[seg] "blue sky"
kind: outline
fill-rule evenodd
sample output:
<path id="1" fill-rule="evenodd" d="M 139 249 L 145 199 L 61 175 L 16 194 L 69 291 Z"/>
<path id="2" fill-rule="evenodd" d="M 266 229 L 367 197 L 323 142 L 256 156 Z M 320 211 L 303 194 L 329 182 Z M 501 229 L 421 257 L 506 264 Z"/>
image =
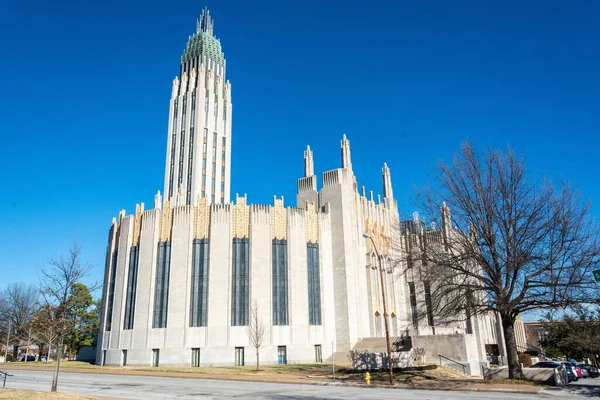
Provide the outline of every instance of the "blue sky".
<path id="1" fill-rule="evenodd" d="M 284 196 L 288 205 L 295 205 L 296 180 L 303 172 L 302 152 L 308 143 L 313 148 L 317 174 L 340 166 L 339 143 L 344 132 L 351 141 L 353 165 L 360 185 L 381 193 L 381 166 L 387 160 L 402 215 L 410 215 L 412 186 L 425 184 L 437 159 L 448 159 L 468 137 L 480 148 L 512 146 L 525 155 L 529 169 L 536 174 L 571 180 L 592 202 L 595 215 L 600 215 L 600 188 L 598 184 L 600 141 L 600 26 L 597 22 L 600 6 L 597 1 L 494 1 L 301 1 L 130 1 L 48 2 L 8 0 L 0 8 L 0 90 L 2 194 L 0 198 L 0 284 L 20 280 L 38 283 L 37 271 L 51 255 L 65 252 L 75 239 L 84 246 L 84 256 L 96 266 L 90 280 L 102 279 L 108 226 L 122 208 L 132 213 L 137 202 L 153 205 L 153 194 L 162 189 L 169 100 L 172 80 L 179 71 L 179 59 L 189 35 L 195 31 L 195 18 L 206 4 L 215 18 L 215 29 L 226 55 L 233 102 L 232 193 L 247 193 L 250 202 L 271 204 L 273 195 Z"/>

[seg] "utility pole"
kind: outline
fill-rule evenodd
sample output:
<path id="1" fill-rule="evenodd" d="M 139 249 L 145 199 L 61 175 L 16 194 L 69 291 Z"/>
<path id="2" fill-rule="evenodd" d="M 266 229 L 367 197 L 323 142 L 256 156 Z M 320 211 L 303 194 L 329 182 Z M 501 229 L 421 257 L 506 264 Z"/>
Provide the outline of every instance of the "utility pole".
<path id="1" fill-rule="evenodd" d="M 393 369 L 391 347 L 389 332 L 388 317 L 386 297 L 385 290 L 385 284 L 383 274 L 382 257 L 379 253 L 377 249 L 376 245 L 372 237 L 365 232 L 362 237 L 370 239 L 373 245 L 374 250 L 378 260 L 379 268 L 383 306 L 383 311 L 386 340 L 388 356 L 388 361 L 389 377 L 390 385 L 394 386 Z"/>
<path id="2" fill-rule="evenodd" d="M 335 380 L 335 354 L 334 341 L 332 341 L 332 364 L 333 380 Z"/>
<path id="3" fill-rule="evenodd" d="M 28 337 L 27 348 L 25 358 L 25 362 L 28 362 L 28 357 L 30 349 L 31 335 L 31 326 L 29 326 L 28 329 Z"/>

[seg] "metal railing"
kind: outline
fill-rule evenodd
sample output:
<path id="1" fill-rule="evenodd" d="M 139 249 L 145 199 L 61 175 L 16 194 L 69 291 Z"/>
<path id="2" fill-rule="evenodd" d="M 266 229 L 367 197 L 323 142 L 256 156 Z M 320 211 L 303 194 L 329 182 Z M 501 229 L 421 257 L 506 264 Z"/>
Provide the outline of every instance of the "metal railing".
<path id="1" fill-rule="evenodd" d="M 438 355 L 440 359 L 440 365 L 444 365 L 442 363 L 442 359 L 447 360 L 461 367 L 463 372 L 463 375 L 466 375 L 466 370 L 467 366 L 463 364 L 449 358 L 438 354 Z"/>
<path id="2" fill-rule="evenodd" d="M 0 371 L 0 375 L 3 375 L 3 388 L 5 388 L 6 382 L 6 378 L 9 377 L 10 377 L 14 376 L 7 373 L 8 372 Z"/>

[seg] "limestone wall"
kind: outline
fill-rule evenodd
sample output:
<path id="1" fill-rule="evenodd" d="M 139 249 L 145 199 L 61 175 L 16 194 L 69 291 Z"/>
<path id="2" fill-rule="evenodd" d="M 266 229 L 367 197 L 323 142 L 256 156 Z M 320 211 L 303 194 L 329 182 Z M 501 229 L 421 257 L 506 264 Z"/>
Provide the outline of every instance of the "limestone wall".
<path id="1" fill-rule="evenodd" d="M 305 209 L 283 208 L 283 199 L 276 206 L 246 205 L 245 198 L 240 198 L 237 205 L 179 206 L 172 208 L 168 202 L 164 209 L 156 209 L 144 212 L 139 207 L 135 215 L 123 217 L 112 225 L 107 252 L 118 251 L 111 330 L 104 324 L 99 334 L 97 364 L 122 365 L 126 349 L 127 365 L 152 365 L 153 349 L 159 350 L 159 365 L 190 365 L 192 348 L 200 349 L 200 365 L 230 365 L 234 363 L 235 347 L 244 347 L 246 365 L 256 361 L 255 350 L 249 341 L 246 326 L 231 326 L 232 243 L 233 237 L 247 237 L 249 241 L 249 299 L 251 305 L 255 305 L 267 330 L 260 351 L 261 362 L 277 363 L 279 346 L 286 346 L 288 363 L 315 362 L 315 345 L 321 345 L 322 360 L 330 356 L 335 335 L 335 316 L 331 246 L 332 239 L 329 214 L 322 213 L 314 206 Z M 209 266 L 207 327 L 190 327 L 192 248 L 193 240 L 198 237 L 209 238 Z M 272 326 L 272 241 L 276 233 L 287 241 L 288 261 L 288 302 L 289 324 L 285 326 Z M 167 328 L 153 328 L 158 241 L 170 241 L 171 249 L 167 324 Z M 307 240 L 319 242 L 321 299 L 321 325 L 309 325 L 308 310 Z M 125 330 L 123 321 L 126 298 L 130 248 L 133 244 L 139 247 L 139 257 L 133 329 Z M 107 261 L 103 298 L 108 297 L 111 267 Z M 103 319 L 107 312 L 105 301 Z"/>

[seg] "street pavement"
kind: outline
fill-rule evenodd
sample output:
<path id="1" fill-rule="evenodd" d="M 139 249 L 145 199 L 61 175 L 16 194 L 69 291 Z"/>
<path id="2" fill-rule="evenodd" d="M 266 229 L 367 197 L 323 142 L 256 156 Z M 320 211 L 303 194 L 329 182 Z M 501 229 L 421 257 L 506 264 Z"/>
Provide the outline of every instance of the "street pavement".
<path id="1" fill-rule="evenodd" d="M 559 396 L 562 398 L 600 398 L 600 378 L 589 378 L 585 379 L 581 378 L 576 382 L 572 382 L 564 388 L 548 387 L 543 389 L 541 393 Z"/>
<path id="2" fill-rule="evenodd" d="M 149 376 L 135 376 L 61 372 L 58 385 L 59 391 L 73 393 L 116 398 L 153 400 L 158 399 L 255 399 L 283 400 L 294 399 L 410 399 L 418 398 L 424 400 L 488 400 L 501 399 L 520 400 L 568 398 L 575 399 L 583 399 L 590 398 L 585 393 L 555 392 L 551 391 L 544 394 L 522 394 L 518 393 L 439 391 L 374 388 L 353 387 L 341 385 L 307 385 L 198 379 L 172 378 Z M 6 388 L 48 391 L 51 383 L 52 372 L 28 370 L 12 370 L 13 377 L 8 378 Z"/>

